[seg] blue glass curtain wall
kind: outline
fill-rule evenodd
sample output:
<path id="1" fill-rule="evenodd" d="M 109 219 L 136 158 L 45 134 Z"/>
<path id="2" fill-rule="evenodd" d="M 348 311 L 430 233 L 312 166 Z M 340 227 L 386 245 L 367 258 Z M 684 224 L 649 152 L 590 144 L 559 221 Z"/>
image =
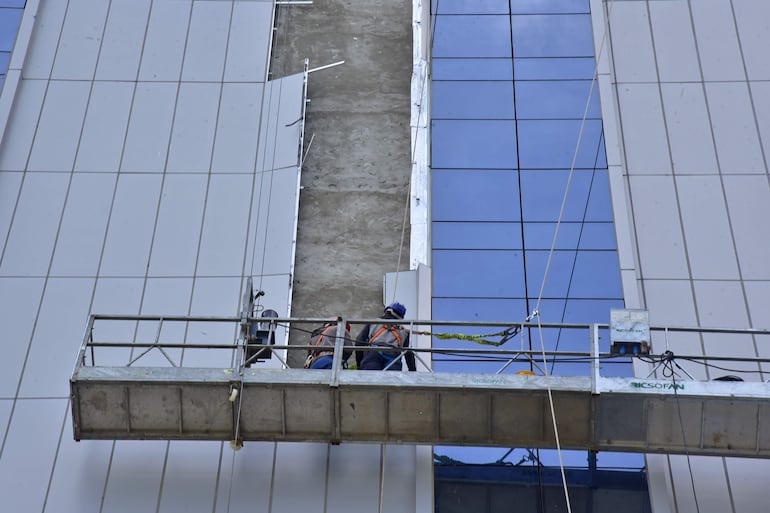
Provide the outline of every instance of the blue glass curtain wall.
<path id="1" fill-rule="evenodd" d="M 26 2 L 26 0 L 0 0 L 0 91 L 9 65 L 11 53 L 13 49 L 21 19 Z"/>
<path id="2" fill-rule="evenodd" d="M 594 77 L 593 35 L 588 0 L 432 0 L 432 97 L 431 143 L 433 319 L 522 322 L 538 304 L 541 322 L 608 323 L 610 309 L 623 307 L 598 93 Z M 543 330 L 542 339 L 546 350 L 588 351 L 588 337 L 557 330 Z M 475 361 L 448 355 L 433 358 L 436 371 L 496 372 L 501 362 Z M 439 448 L 449 457 L 479 463 L 495 462 L 501 451 L 489 449 Z M 599 466 L 643 468 L 642 456 L 599 454 Z M 608 360 L 600 365 L 603 375 L 629 376 L 632 371 L 629 360 Z M 508 342 L 510 349 L 527 348 L 540 349 L 541 334 L 534 331 Z M 588 374 L 586 362 L 561 362 L 548 368 L 554 374 Z M 565 464 L 585 468 L 590 460 L 585 451 L 566 451 Z M 434 347 L 451 349 L 477 347 L 473 342 L 433 339 Z M 555 452 L 539 451 L 540 464 L 556 464 Z M 508 462 L 527 457 L 527 453 L 517 449 L 506 457 Z M 505 372 L 531 369 L 525 361 L 509 366 Z M 609 351 L 608 335 L 601 334 L 601 351 Z M 466 329 L 466 333 L 489 333 L 489 329 Z"/>

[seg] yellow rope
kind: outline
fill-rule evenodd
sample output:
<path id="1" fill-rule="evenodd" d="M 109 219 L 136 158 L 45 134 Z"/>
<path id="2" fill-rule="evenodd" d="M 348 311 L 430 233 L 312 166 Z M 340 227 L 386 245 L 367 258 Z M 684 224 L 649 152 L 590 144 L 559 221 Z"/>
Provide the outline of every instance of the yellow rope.
<path id="1" fill-rule="evenodd" d="M 432 336 L 442 340 L 450 339 L 465 340 L 474 342 L 480 344 L 496 346 L 500 346 L 512 336 L 516 334 L 518 330 L 507 329 L 496 333 L 471 335 L 458 333 L 437 333 L 429 331 L 422 331 L 412 330 L 411 333 L 418 335 L 423 335 Z M 507 337 L 500 341 L 495 341 L 487 340 L 487 337 Z"/>

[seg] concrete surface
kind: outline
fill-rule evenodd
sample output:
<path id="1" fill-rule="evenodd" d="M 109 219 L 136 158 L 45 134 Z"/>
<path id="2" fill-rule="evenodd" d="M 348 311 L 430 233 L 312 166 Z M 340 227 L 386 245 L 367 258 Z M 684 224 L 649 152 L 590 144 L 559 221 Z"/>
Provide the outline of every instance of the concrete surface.
<path id="1" fill-rule="evenodd" d="M 296 317 L 337 316 L 372 317 L 381 313 L 383 275 L 396 270 L 401 247 L 400 270 L 409 269 L 409 219 L 401 248 L 402 228 L 408 203 L 410 167 L 410 78 L 412 63 L 411 1 L 341 0 L 316 0 L 312 5 L 278 6 L 276 16 L 276 27 L 271 66 L 272 79 L 302 71 L 304 59 L 308 58 L 311 69 L 344 60 L 343 65 L 311 73 L 308 84 L 309 103 L 306 116 L 305 149 L 314 135 L 302 172 L 297 248 L 292 313 Z M 307 344 L 307 334 L 293 332 L 291 343 Z M 301 355 L 297 352 L 289 359 L 292 366 L 301 365 Z"/>

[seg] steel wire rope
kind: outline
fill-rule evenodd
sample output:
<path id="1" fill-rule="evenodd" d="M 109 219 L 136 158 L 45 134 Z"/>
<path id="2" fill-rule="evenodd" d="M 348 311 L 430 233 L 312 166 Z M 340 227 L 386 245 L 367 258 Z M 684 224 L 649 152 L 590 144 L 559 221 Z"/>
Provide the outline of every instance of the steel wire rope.
<path id="1" fill-rule="evenodd" d="M 594 89 L 598 78 L 598 64 L 601 59 L 605 44 L 613 4 L 610 0 L 598 52 L 594 64 L 594 70 L 580 125 L 560 208 L 540 287 L 533 315 L 537 317 L 537 330 L 540 340 L 540 345 L 549 406 L 554 432 L 555 440 L 567 510 L 571 513 L 571 508 L 557 423 L 549 372 L 547 366 L 541 317 L 539 311 L 559 231 L 564 214 L 567 199 L 578 155 L 581 145 L 588 112 L 590 107 Z"/>
<path id="2" fill-rule="evenodd" d="M 570 290 L 573 283 L 580 244 L 583 238 L 583 232 L 588 212 L 590 199 L 593 188 L 594 180 L 596 176 L 597 165 L 601 152 L 602 143 L 604 140 L 603 130 L 601 130 L 595 154 L 593 167 L 591 175 L 591 179 L 587 193 L 579 227 L 578 237 L 575 248 L 575 253 L 570 270 L 569 278 L 567 283 L 565 299 L 561 314 L 561 322 L 564 322 Z M 561 340 L 562 329 L 559 329 L 554 348 L 557 351 Z M 551 372 L 555 369 L 552 365 Z"/>

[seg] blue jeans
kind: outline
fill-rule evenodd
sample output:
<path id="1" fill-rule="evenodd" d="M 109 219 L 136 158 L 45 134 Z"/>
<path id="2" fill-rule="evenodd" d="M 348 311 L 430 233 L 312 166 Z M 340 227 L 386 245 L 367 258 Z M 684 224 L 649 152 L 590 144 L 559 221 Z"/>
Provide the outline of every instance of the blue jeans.
<path id="1" fill-rule="evenodd" d="M 382 370 L 395 358 L 390 358 L 384 355 L 381 352 L 369 351 L 364 354 L 361 363 L 360 370 Z M 399 361 L 390 366 L 387 370 L 395 370 L 400 371 L 402 367 L 401 359 Z"/>
<path id="2" fill-rule="evenodd" d="M 331 369 L 333 362 L 333 355 L 324 355 L 326 356 L 321 356 L 317 358 L 314 358 L 309 368 L 312 369 Z"/>

